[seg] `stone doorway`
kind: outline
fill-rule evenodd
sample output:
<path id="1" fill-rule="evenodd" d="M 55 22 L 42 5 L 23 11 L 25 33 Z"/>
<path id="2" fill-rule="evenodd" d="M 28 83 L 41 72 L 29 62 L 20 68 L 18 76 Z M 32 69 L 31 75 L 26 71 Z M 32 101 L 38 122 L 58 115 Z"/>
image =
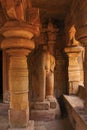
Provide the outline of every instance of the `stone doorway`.
<path id="1" fill-rule="evenodd" d="M 3 81 L 2 74 L 2 51 L 0 51 L 0 101 L 2 101 L 3 97 L 3 82 L 2 79 Z"/>

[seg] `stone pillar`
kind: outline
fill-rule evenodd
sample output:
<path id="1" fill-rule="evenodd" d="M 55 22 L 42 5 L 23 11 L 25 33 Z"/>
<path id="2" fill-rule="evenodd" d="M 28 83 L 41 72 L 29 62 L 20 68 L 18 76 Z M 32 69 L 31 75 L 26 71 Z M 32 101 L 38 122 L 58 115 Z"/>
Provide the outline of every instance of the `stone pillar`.
<path id="1" fill-rule="evenodd" d="M 80 70 L 80 66 L 78 60 L 78 58 L 80 54 L 83 49 L 82 47 L 78 46 L 70 46 L 65 48 L 65 52 L 67 53 L 68 57 L 68 73 L 69 87 L 69 94 L 77 94 L 80 80 L 80 72 L 81 74 Z"/>
<path id="2" fill-rule="evenodd" d="M 34 34 L 26 30 L 26 27 L 24 28 L 14 25 L 16 24 L 14 21 L 12 24 L 13 26 L 8 26 L 8 30 L 5 25 L 2 29 L 2 34 L 5 38 L 2 40 L 1 45 L 2 50 L 6 50 L 6 52 L 9 56 L 10 61 L 9 59 L 8 77 L 9 90 L 10 98 L 10 107 L 8 112 L 9 120 L 9 126 L 10 126 L 9 130 L 12 130 L 16 128 L 22 128 L 23 130 L 27 129 L 31 129 L 31 126 L 29 126 L 29 101 L 28 99 L 29 83 L 28 79 L 29 80 L 28 76 L 29 76 L 28 70 L 27 59 L 28 54 L 34 49 L 34 41 L 30 39 L 34 36 Z M 16 29 L 14 29 L 14 26 L 15 26 Z M 25 24 L 21 25 L 22 26 Z"/>
<path id="3" fill-rule="evenodd" d="M 27 56 L 29 51 L 25 49 L 17 49 L 13 50 L 15 49 L 11 49 L 7 50 L 7 51 L 10 57 L 9 74 L 9 85 L 10 101 L 9 118 L 9 123 L 10 127 L 26 127 L 28 126 L 29 116 L 29 110 L 28 93 L 28 72 L 27 59 L 26 55 Z"/>

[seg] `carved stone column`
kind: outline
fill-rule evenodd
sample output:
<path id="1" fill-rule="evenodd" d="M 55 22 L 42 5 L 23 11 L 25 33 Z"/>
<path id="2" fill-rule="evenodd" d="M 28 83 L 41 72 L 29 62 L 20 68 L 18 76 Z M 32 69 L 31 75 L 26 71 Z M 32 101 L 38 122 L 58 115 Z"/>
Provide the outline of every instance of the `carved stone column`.
<path id="1" fill-rule="evenodd" d="M 27 56 L 29 51 L 25 49 L 17 49 L 13 50 L 15 49 L 11 49 L 7 50 L 7 51 L 10 57 L 9 74 L 9 85 L 10 101 L 9 118 L 9 123 L 10 127 L 26 127 L 28 126 L 29 116 L 29 110 L 28 93 L 28 72 L 27 59 L 26 55 Z"/>
<path id="2" fill-rule="evenodd" d="M 65 48 L 65 52 L 67 53 L 68 57 L 68 73 L 69 87 L 69 94 L 77 94 L 80 80 L 80 66 L 78 60 L 78 58 L 80 54 L 83 49 L 82 47 L 78 46 L 70 46 Z"/>
<path id="3" fill-rule="evenodd" d="M 26 26 L 23 24 L 22 24 L 18 26 L 18 23 L 16 22 L 7 22 L 6 26 L 3 26 L 2 30 L 2 34 L 5 38 L 2 40 L 1 45 L 2 50 L 6 50 L 10 58 L 9 64 L 8 75 L 9 92 L 10 96 L 10 107 L 8 112 L 9 120 L 9 124 L 10 128 L 8 128 L 12 130 L 15 128 L 19 129 L 17 128 L 27 129 L 31 128 L 29 125 L 29 105 L 28 96 L 29 88 L 28 90 L 29 83 L 28 79 L 29 80 L 28 76 L 29 76 L 28 70 L 27 59 L 28 54 L 34 49 L 34 42 L 35 41 L 31 40 L 34 35 L 28 30 L 26 30 L 30 28 L 26 28 Z M 15 25 L 15 29 L 14 27 Z M 25 28 L 23 27 L 25 26 Z"/>

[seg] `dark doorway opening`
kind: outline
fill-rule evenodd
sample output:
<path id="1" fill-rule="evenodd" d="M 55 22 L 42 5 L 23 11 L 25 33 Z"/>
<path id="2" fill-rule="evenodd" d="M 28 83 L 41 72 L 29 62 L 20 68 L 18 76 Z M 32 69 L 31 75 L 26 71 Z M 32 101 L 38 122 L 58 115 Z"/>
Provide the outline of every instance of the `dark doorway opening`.
<path id="1" fill-rule="evenodd" d="M 0 101 L 2 101 L 3 97 L 3 83 L 2 78 L 3 80 L 2 75 L 2 51 L 0 49 Z"/>

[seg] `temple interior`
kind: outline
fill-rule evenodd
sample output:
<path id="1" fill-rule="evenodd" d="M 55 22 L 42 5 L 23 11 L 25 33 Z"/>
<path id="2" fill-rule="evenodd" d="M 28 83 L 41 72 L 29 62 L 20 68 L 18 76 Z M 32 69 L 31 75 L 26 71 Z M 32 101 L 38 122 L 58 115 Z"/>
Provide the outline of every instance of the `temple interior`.
<path id="1" fill-rule="evenodd" d="M 60 0 L 62 1 L 54 0 L 0 0 L 0 130 L 87 130 L 87 66 L 87 5 L 87 0 Z"/>

